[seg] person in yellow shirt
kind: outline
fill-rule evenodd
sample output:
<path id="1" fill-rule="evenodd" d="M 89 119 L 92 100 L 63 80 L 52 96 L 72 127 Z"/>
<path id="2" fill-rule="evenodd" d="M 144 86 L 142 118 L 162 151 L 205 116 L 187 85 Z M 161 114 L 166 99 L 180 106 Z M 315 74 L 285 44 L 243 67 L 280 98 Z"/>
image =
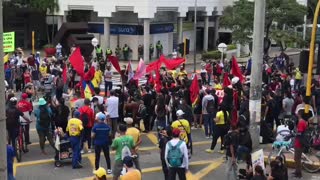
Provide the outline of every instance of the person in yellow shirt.
<path id="1" fill-rule="evenodd" d="M 216 116 L 214 120 L 215 121 L 215 125 L 213 135 L 212 141 L 210 149 L 206 149 L 206 152 L 209 153 L 213 153 L 219 137 L 221 138 L 221 145 L 219 153 L 224 154 L 224 148 L 226 147 L 223 147 L 224 137 L 228 132 L 230 124 L 230 116 L 228 112 L 225 107 L 221 106 L 219 111 L 216 114 Z"/>
<path id="2" fill-rule="evenodd" d="M 99 87 L 102 81 L 102 75 L 103 77 L 102 71 L 101 71 L 99 66 L 97 66 L 97 68 L 95 72 L 94 76 L 92 80 L 92 84 L 94 87 L 95 88 Z"/>
<path id="3" fill-rule="evenodd" d="M 192 144 L 191 133 L 191 129 L 190 124 L 188 120 L 184 119 L 184 117 L 183 117 L 185 113 L 181 110 L 179 110 L 176 112 L 177 118 L 178 119 L 174 121 L 171 125 L 172 129 L 176 129 L 176 128 L 180 130 L 180 139 L 185 141 L 186 145 L 187 145 L 189 158 L 191 157 L 192 151 Z"/>
<path id="4" fill-rule="evenodd" d="M 135 144 L 134 150 L 135 152 L 134 151 L 132 158 L 133 156 L 133 161 L 136 168 L 137 169 L 141 172 L 140 163 L 139 164 L 138 148 L 142 141 L 141 138 L 141 134 L 139 130 L 137 128 L 133 127 L 133 119 L 131 117 L 127 117 L 123 119 L 126 123 L 127 124 L 127 128 L 126 135 L 132 136 Z"/>
<path id="5" fill-rule="evenodd" d="M 45 77 L 47 73 L 47 67 L 45 63 L 43 62 L 39 68 L 39 69 L 41 76 L 41 77 Z"/>
<path id="6" fill-rule="evenodd" d="M 295 79 L 294 88 L 296 91 L 298 89 L 299 91 L 302 81 L 302 77 L 303 79 L 302 74 L 299 68 L 300 67 L 295 67 L 297 68 L 294 70 L 295 75 Z"/>
<path id="7" fill-rule="evenodd" d="M 79 111 L 75 111 L 73 115 L 75 117 L 71 119 L 68 122 L 66 130 L 67 131 L 69 135 L 69 139 L 71 146 L 73 154 L 72 159 L 72 168 L 75 169 L 82 168 L 81 161 L 81 141 L 81 136 L 83 129 L 82 121 L 78 118 L 80 118 L 80 113 Z"/>
<path id="8" fill-rule="evenodd" d="M 127 156 L 123 159 L 123 163 L 125 168 L 127 172 L 126 174 L 121 177 L 121 180 L 140 180 L 142 179 L 141 174 L 142 173 L 138 170 L 134 168 L 133 167 L 133 161 L 132 157 L 128 156 Z"/>

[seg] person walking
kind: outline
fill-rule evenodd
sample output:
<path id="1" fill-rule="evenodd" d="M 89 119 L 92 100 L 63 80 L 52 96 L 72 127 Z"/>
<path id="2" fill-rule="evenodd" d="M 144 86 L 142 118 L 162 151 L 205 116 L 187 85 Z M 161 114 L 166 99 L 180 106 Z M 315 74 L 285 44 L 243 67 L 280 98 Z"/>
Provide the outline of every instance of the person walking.
<path id="1" fill-rule="evenodd" d="M 221 107 L 220 111 L 218 112 L 217 113 L 215 118 L 214 119 L 215 123 L 216 123 L 214 127 L 213 136 L 211 145 L 210 149 L 207 149 L 206 152 L 211 153 L 213 153 L 219 137 L 221 138 L 221 144 L 220 151 L 218 151 L 222 154 L 225 152 L 223 151 L 225 147 L 223 147 L 224 141 L 224 136 L 228 133 L 230 121 L 230 116 L 229 114 L 224 107 Z"/>
<path id="2" fill-rule="evenodd" d="M 169 169 L 169 180 L 175 180 L 177 173 L 180 180 L 186 180 L 186 171 L 187 173 L 189 167 L 188 150 L 186 144 L 183 140 L 180 140 L 180 131 L 177 127 L 175 130 L 174 128 L 172 132 L 173 138 L 166 145 L 165 153 L 165 157 L 166 163 Z"/>
<path id="3" fill-rule="evenodd" d="M 239 131 L 237 126 L 235 125 L 236 126 L 232 126 L 231 129 L 226 136 L 224 144 L 226 149 L 227 162 L 226 165 L 227 180 L 237 180 L 237 178 L 238 168 L 236 155 L 239 142 Z"/>
<path id="4" fill-rule="evenodd" d="M 98 60 L 98 61 L 102 59 L 103 57 L 103 51 L 99 44 L 95 47 L 96 52 L 96 56 Z"/>
<path id="5" fill-rule="evenodd" d="M 300 67 L 296 67 L 294 71 L 295 75 L 295 79 L 294 88 L 295 90 L 299 90 L 301 85 L 303 76 L 299 68 Z"/>
<path id="6" fill-rule="evenodd" d="M 294 176 L 298 178 L 302 178 L 302 171 L 301 158 L 305 145 L 305 141 L 303 135 L 305 131 L 306 131 L 308 126 L 307 119 L 306 117 L 301 117 L 306 114 L 302 111 L 299 111 L 297 114 L 299 120 L 297 126 L 297 135 L 294 142 L 294 158 L 296 167 L 295 168 Z"/>
<path id="7" fill-rule="evenodd" d="M 186 143 L 188 150 L 188 157 L 191 157 L 191 149 L 192 145 L 191 141 L 191 129 L 190 124 L 188 120 L 184 119 L 184 115 L 185 115 L 184 111 L 180 110 L 179 109 L 176 113 L 177 117 L 177 120 L 173 121 L 171 125 L 172 129 L 174 129 L 178 128 L 180 131 L 180 139 L 184 141 Z"/>
<path id="8" fill-rule="evenodd" d="M 156 45 L 157 57 L 158 58 L 162 55 L 163 51 L 163 47 L 160 41 L 161 40 L 159 40 Z"/>
<path id="9" fill-rule="evenodd" d="M 7 180 L 15 180 L 13 169 L 14 159 L 15 155 L 15 151 L 13 147 L 14 146 L 12 146 L 8 144 L 7 144 L 6 148 L 7 156 L 6 155 L 7 159 Z"/>
<path id="10" fill-rule="evenodd" d="M 82 160 L 81 155 L 81 138 L 83 131 L 84 128 L 82 124 L 82 121 L 79 119 L 81 114 L 79 111 L 75 111 L 73 115 L 75 117 L 69 120 L 67 125 L 66 132 L 68 132 L 69 136 L 69 142 L 70 140 L 73 155 L 72 158 L 72 167 L 73 169 L 77 169 L 82 168 L 81 161 Z"/>
<path id="11" fill-rule="evenodd" d="M 140 44 L 138 47 L 138 57 L 139 61 L 141 59 L 143 59 L 143 55 L 144 47 Z"/>
<path id="12" fill-rule="evenodd" d="M 136 169 L 138 169 L 141 173 L 141 170 L 139 160 L 139 155 L 138 153 L 139 147 L 141 144 L 142 143 L 140 131 L 135 127 L 133 127 L 133 119 L 130 117 L 126 117 L 128 118 L 124 118 L 125 123 L 126 121 L 127 127 L 126 135 L 132 136 L 133 139 L 135 144 L 135 147 L 133 155 L 133 161 Z"/>
<path id="13" fill-rule="evenodd" d="M 113 72 L 111 70 L 111 66 L 107 66 L 107 67 L 104 73 L 105 87 L 105 97 L 109 96 L 108 95 L 108 91 L 110 92 L 112 89 L 113 85 L 112 80 Z"/>
<path id="14" fill-rule="evenodd" d="M 93 108 L 92 110 L 91 106 L 91 102 L 89 99 L 85 99 L 84 102 L 84 106 L 79 108 L 80 115 L 80 119 L 82 122 L 84 128 L 84 132 L 82 141 L 81 146 L 81 153 L 84 153 L 83 146 L 84 146 L 84 142 L 87 142 L 88 148 L 88 153 L 91 153 L 91 131 L 94 124 L 94 118 L 95 120 Z"/>
<path id="15" fill-rule="evenodd" d="M 42 154 L 47 155 L 47 154 L 45 151 L 45 143 L 46 139 L 48 140 L 52 148 L 56 150 L 53 140 L 52 128 L 53 124 L 52 122 L 53 114 L 51 108 L 47 106 L 47 103 L 45 99 L 44 98 L 40 98 L 38 102 L 39 108 L 34 111 L 36 119 L 36 129 L 39 137 L 39 141 L 41 152 Z"/>
<path id="16" fill-rule="evenodd" d="M 119 136 L 115 138 L 111 146 L 112 150 L 114 150 L 116 151 L 115 158 L 115 162 L 113 170 L 113 180 L 118 180 L 119 176 L 120 177 L 122 169 L 123 169 L 123 160 L 126 156 L 130 156 L 132 155 L 131 153 L 134 149 L 135 148 L 134 143 L 132 136 L 126 135 L 127 126 L 123 124 L 119 124 L 118 128 L 119 132 Z"/>
<path id="17" fill-rule="evenodd" d="M 110 92 L 110 96 L 111 97 L 107 98 L 106 108 L 107 106 L 107 112 L 109 113 L 110 117 L 111 124 L 112 130 L 112 136 L 114 137 L 117 130 L 117 126 L 119 117 L 119 98 L 115 96 L 115 92 L 116 91 L 112 90 Z"/>
<path id="18" fill-rule="evenodd" d="M 206 89 L 205 93 L 206 93 L 202 100 L 202 110 L 204 126 L 205 130 L 205 134 L 206 138 L 210 138 L 213 132 L 213 120 L 215 113 L 215 101 L 214 97 L 211 93 L 211 90 L 207 89 Z"/>
<path id="19" fill-rule="evenodd" d="M 31 119 L 30 114 L 32 113 L 33 109 L 32 103 L 31 102 L 27 100 L 28 96 L 26 93 L 23 93 L 21 96 L 21 100 L 17 103 L 17 107 L 24 115 L 26 117 L 29 119 Z M 26 146 L 26 149 L 24 150 L 28 151 L 27 145 L 30 144 L 31 144 L 30 139 L 29 131 L 30 127 L 30 125 L 24 118 L 20 116 L 20 123 L 24 128 L 24 138 Z"/>
<path id="20" fill-rule="evenodd" d="M 92 134 L 91 136 L 94 141 L 95 151 L 95 169 L 98 170 L 100 166 L 99 167 L 100 161 L 100 157 L 101 151 L 103 151 L 107 165 L 108 170 L 107 171 L 108 175 L 112 173 L 110 159 L 110 155 L 109 144 L 111 140 L 110 136 L 111 134 L 111 130 L 110 126 L 106 123 L 106 115 L 102 113 L 98 113 L 97 116 L 97 118 L 98 122 L 93 126 L 92 130 Z"/>

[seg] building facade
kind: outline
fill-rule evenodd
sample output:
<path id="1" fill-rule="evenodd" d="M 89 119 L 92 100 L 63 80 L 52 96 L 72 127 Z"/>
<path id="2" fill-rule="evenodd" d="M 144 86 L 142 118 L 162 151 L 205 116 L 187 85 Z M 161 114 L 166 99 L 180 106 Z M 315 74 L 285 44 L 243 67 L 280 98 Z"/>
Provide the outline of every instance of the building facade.
<path id="1" fill-rule="evenodd" d="M 170 54 L 176 46 L 186 38 L 190 39 L 190 48 L 192 51 L 194 38 L 193 27 L 195 5 L 197 8 L 197 40 L 197 49 L 206 51 L 215 47 L 219 39 L 219 18 L 225 6 L 232 5 L 233 0 L 177 0 L 173 1 L 169 0 L 111 0 L 107 2 L 104 0 L 58 0 L 59 4 L 59 11 L 54 14 L 58 17 L 58 28 L 61 27 L 62 23 L 68 21 L 68 22 L 87 21 L 89 25 L 89 32 L 94 34 L 103 49 L 110 48 L 114 50 L 118 44 L 121 48 L 127 43 L 132 50 L 132 59 L 138 59 L 137 49 L 139 44 L 144 45 L 144 60 L 149 62 L 149 45 L 152 44 L 154 45 L 160 40 L 163 46 L 163 54 Z"/>

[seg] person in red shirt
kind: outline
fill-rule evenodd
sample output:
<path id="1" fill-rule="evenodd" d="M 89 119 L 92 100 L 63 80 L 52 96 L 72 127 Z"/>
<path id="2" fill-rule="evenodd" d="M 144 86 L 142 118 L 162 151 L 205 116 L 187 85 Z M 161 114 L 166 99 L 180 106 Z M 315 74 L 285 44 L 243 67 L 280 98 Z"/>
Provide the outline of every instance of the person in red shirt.
<path id="1" fill-rule="evenodd" d="M 83 124 L 84 130 L 83 138 L 81 146 L 82 152 L 83 154 L 83 143 L 87 141 L 88 145 L 88 153 L 91 153 L 91 131 L 94 124 L 95 117 L 94 116 L 94 112 L 92 108 L 90 107 L 91 103 L 92 102 L 88 99 L 85 99 L 84 102 L 84 106 L 79 109 L 80 115 L 80 120 L 81 120 Z"/>
<path id="2" fill-rule="evenodd" d="M 26 69 L 23 75 L 24 77 L 24 83 L 27 84 L 31 82 L 31 75 L 28 69 Z"/>
<path id="3" fill-rule="evenodd" d="M 21 100 L 17 103 L 17 107 L 24 115 L 26 117 L 29 119 L 31 118 L 30 115 L 33 110 L 33 108 L 32 103 L 29 102 L 27 98 L 28 98 L 28 94 L 24 93 L 21 96 Z M 30 125 L 24 118 L 20 117 L 20 122 L 23 127 L 24 125 L 25 132 L 24 130 L 24 135 L 26 146 L 26 151 L 28 151 L 27 145 L 30 144 L 31 144 L 30 139 L 29 133 Z"/>
<path id="4" fill-rule="evenodd" d="M 210 60 L 208 63 L 207 61 L 207 63 L 205 67 L 205 68 L 207 72 L 208 78 L 208 82 L 207 80 L 209 86 L 211 82 L 211 77 L 213 72 L 213 68 Z"/>
<path id="5" fill-rule="evenodd" d="M 304 111 L 302 110 L 298 112 L 298 117 L 299 121 L 297 127 L 297 135 L 295 139 L 294 148 L 295 152 L 294 155 L 294 159 L 296 163 L 296 169 L 294 173 L 294 176 L 300 178 L 302 177 L 301 160 L 302 153 L 304 148 L 300 140 L 302 136 L 302 135 L 307 129 L 308 125 L 307 121 L 302 118 L 302 116 L 304 113 Z"/>

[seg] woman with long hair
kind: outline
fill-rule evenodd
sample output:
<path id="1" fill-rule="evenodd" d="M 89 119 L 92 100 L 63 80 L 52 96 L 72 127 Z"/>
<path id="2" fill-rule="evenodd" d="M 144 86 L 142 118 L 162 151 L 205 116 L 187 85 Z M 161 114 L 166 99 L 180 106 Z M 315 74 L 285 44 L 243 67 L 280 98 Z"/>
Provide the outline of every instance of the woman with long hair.
<path id="1" fill-rule="evenodd" d="M 166 104 L 165 103 L 165 97 L 163 95 L 159 95 L 157 99 L 157 103 L 155 107 L 156 120 L 157 130 L 158 132 L 166 127 L 168 123 L 167 122 L 166 117 L 168 110 L 168 108 Z"/>

